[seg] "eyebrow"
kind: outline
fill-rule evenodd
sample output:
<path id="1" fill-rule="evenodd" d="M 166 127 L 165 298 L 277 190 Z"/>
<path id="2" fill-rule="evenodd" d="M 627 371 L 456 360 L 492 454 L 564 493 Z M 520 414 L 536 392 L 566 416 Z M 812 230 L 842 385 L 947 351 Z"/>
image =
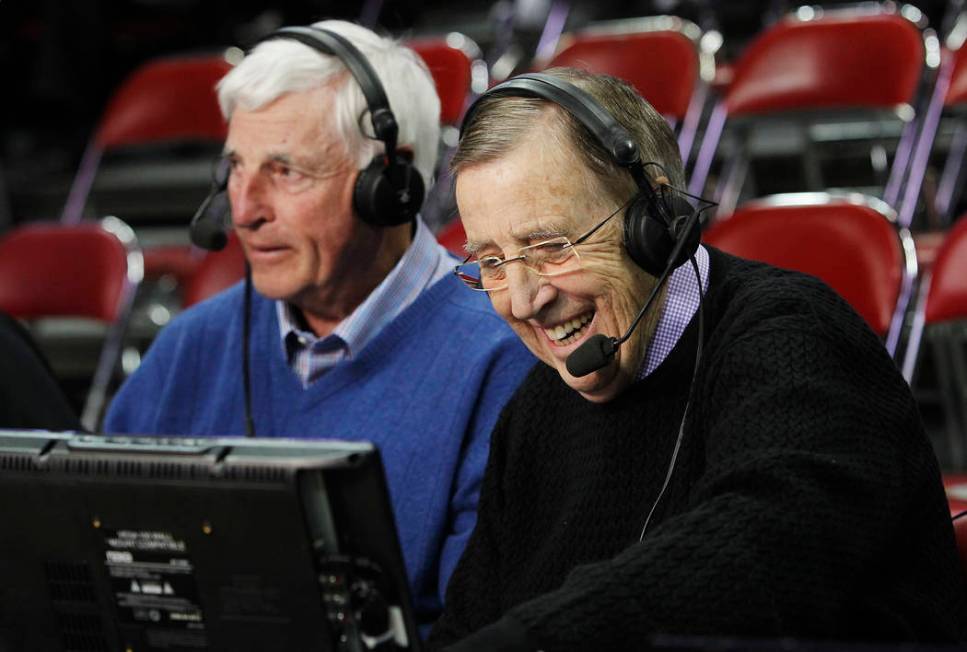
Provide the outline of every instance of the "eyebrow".
<path id="1" fill-rule="evenodd" d="M 295 167 L 308 167 L 304 164 L 295 162 L 289 154 L 285 153 L 271 153 L 266 157 L 265 161 L 279 163 Z M 233 148 L 223 148 L 222 153 L 222 157 L 237 157 L 237 151 Z"/>
<path id="2" fill-rule="evenodd" d="M 525 234 L 512 234 L 511 237 L 516 241 L 522 243 L 532 242 L 536 240 L 544 240 L 556 237 L 565 236 L 568 231 L 562 227 L 551 225 L 549 227 L 538 230 L 531 231 Z M 493 244 L 491 241 L 480 243 L 467 241 L 463 247 L 468 255 L 475 255 L 482 249 Z M 521 244 L 521 247 L 528 246 L 525 244 Z"/>

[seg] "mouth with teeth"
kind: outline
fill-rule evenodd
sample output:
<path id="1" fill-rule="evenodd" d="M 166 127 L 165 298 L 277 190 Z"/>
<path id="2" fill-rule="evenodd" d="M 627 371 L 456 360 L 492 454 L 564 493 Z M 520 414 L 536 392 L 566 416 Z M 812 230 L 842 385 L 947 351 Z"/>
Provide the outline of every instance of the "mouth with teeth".
<path id="1" fill-rule="evenodd" d="M 591 311 L 551 328 L 543 329 L 547 337 L 552 341 L 555 346 L 566 346 L 574 342 L 582 336 L 587 326 L 594 318 L 595 312 Z"/>

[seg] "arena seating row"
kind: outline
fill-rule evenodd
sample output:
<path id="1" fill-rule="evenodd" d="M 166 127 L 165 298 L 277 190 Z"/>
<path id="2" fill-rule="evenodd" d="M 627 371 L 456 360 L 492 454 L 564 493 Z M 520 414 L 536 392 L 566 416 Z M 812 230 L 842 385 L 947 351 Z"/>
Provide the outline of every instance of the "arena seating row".
<path id="1" fill-rule="evenodd" d="M 963 45 L 967 19 L 963 16 L 942 43 L 916 10 L 887 3 L 865 3 L 861 8 L 826 10 L 805 7 L 761 32 L 731 65 L 727 81 L 715 72 L 716 38 L 676 17 L 652 17 L 600 23 L 563 36 L 555 54 L 534 64 L 535 70 L 563 64 L 614 74 L 630 81 L 673 124 L 689 175 L 689 191 L 717 199 L 720 209 L 705 236 L 706 242 L 735 253 L 815 274 L 835 288 L 865 317 L 912 382 L 923 341 L 934 349 L 943 390 L 951 461 L 958 468 L 967 464 L 967 366 L 964 362 L 964 323 L 967 319 L 967 219 L 926 241 L 938 245 L 916 247 L 910 232 L 918 209 L 937 216 L 932 224 L 946 228 L 956 208 L 967 141 L 967 122 L 957 108 L 967 106 L 967 65 Z M 116 367 L 124 328 L 130 318 L 133 293 L 141 279 L 176 278 L 183 308 L 240 279 L 244 263 L 237 242 L 218 254 L 205 254 L 186 246 L 145 247 L 143 258 L 129 229 L 110 219 L 97 228 L 81 218 L 100 213 L 97 178 L 107 172 L 106 154 L 162 143 L 205 142 L 207 157 L 221 145 L 226 133 L 211 88 L 232 63 L 221 54 L 170 57 L 148 63 L 124 82 L 108 104 L 81 163 L 62 215 L 63 226 L 24 227 L 0 241 L 0 309 L 30 319 L 44 313 L 29 301 L 51 300 L 50 315 L 80 314 L 112 324 L 85 408 L 85 424 L 96 425 L 111 371 Z M 444 38 L 414 40 L 411 44 L 427 62 L 442 98 L 443 162 L 456 141 L 455 130 L 466 105 L 490 80 L 479 49 L 467 38 L 455 33 Z M 768 157 L 776 141 L 799 155 L 806 192 L 756 197 L 766 179 L 749 178 L 756 155 Z M 822 171 L 823 146 L 837 136 L 851 144 L 861 140 L 871 167 L 869 183 L 842 183 Z M 425 212 L 444 243 L 457 252 L 464 242 L 458 219 L 447 225 L 455 210 L 444 165 Z M 34 238 L 73 238 L 69 253 L 46 259 L 47 276 L 26 275 L 39 258 Z M 954 125 L 949 154 L 936 193 L 924 193 L 931 154 L 942 150 L 948 122 Z M 98 254 L 80 241 L 101 238 L 104 228 L 122 236 L 123 248 Z M 77 299 L 124 281 L 95 305 L 111 308 L 78 310 Z M 95 258 L 114 276 L 110 285 L 90 268 Z M 208 175 L 194 175 L 193 182 L 203 190 Z M 864 193 L 842 192 L 844 186 L 860 185 Z M 773 134 L 763 155 L 762 133 Z"/>

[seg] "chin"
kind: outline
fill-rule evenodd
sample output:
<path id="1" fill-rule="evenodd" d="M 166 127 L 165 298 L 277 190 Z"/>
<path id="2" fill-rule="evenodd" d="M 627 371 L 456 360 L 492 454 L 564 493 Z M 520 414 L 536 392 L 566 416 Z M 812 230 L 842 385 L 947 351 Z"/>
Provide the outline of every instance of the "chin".
<path id="1" fill-rule="evenodd" d="M 273 300 L 282 300 L 291 302 L 294 294 L 295 294 L 290 287 L 279 284 L 277 279 L 271 275 L 267 275 L 258 274 L 253 270 L 252 282 L 255 289 L 259 294 L 268 299 Z"/>
<path id="2" fill-rule="evenodd" d="M 613 399 L 623 390 L 627 383 L 623 382 L 619 372 L 619 366 L 617 361 L 613 361 L 605 367 L 586 376 L 578 377 L 572 376 L 562 362 L 556 369 L 564 382 L 570 387 L 581 395 L 587 401 L 595 403 L 604 403 Z"/>

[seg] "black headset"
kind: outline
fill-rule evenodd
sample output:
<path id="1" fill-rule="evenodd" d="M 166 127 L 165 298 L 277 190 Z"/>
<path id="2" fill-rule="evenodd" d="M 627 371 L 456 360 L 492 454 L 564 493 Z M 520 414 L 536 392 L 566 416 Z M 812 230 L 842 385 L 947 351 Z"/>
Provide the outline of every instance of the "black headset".
<path id="1" fill-rule="evenodd" d="M 366 223 L 378 227 L 388 227 L 400 225 L 414 219 L 423 202 L 425 192 L 423 178 L 410 159 L 397 151 L 398 125 L 378 76 L 370 63 L 357 47 L 340 34 L 320 28 L 299 26 L 282 28 L 265 37 L 262 41 L 281 39 L 295 40 L 324 54 L 337 57 L 344 64 L 358 84 L 366 100 L 375 138 L 384 143 L 385 152 L 377 154 L 368 166 L 359 172 L 354 186 L 353 207 L 356 214 Z M 190 229 L 192 240 L 199 247 L 216 250 L 224 247 L 226 241 L 224 230 L 229 207 L 223 196 L 227 187 L 228 176 L 222 171 L 215 179 L 210 193 L 192 219 Z"/>
<path id="2" fill-rule="evenodd" d="M 476 100 L 466 113 L 461 131 L 471 124 L 483 98 L 495 95 L 536 97 L 555 103 L 564 109 L 589 131 L 608 153 L 617 165 L 627 169 L 639 188 L 638 194 L 628 206 L 624 216 L 624 243 L 630 258 L 652 276 L 660 277 L 670 265 L 674 269 L 691 258 L 699 245 L 701 230 L 697 220 L 688 220 L 696 211 L 678 192 L 663 190 L 656 192 L 644 170 L 645 166 L 658 164 L 642 162 L 639 147 L 627 130 L 587 92 L 571 83 L 544 73 L 531 73 L 517 76 L 493 87 Z M 673 261 L 669 260 L 680 240 L 685 240 Z"/>

